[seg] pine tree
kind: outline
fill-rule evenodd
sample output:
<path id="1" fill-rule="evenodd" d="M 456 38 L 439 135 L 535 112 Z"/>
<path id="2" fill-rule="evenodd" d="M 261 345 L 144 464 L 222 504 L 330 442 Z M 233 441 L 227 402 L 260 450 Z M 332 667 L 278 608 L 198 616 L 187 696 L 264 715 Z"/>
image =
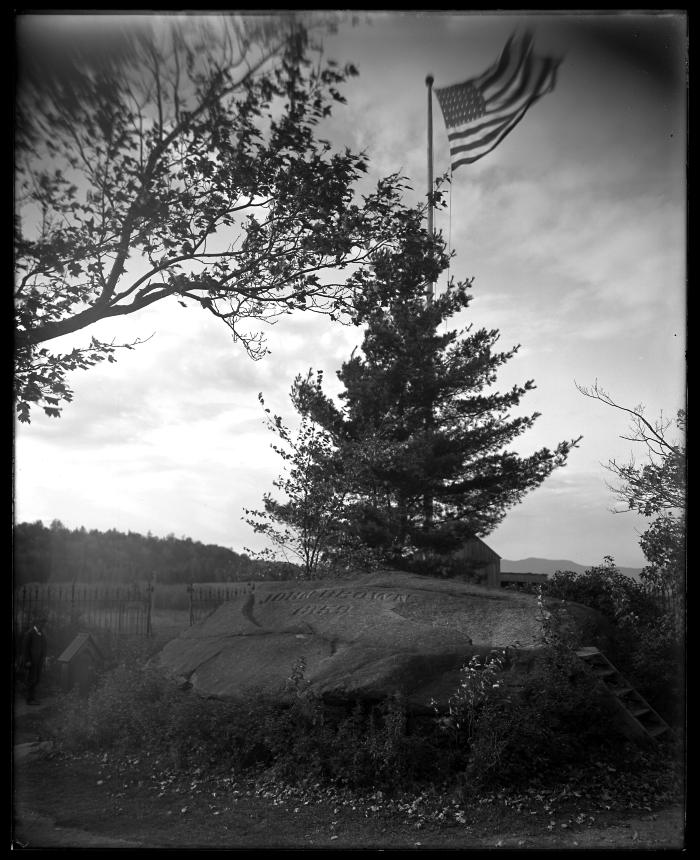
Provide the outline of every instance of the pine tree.
<path id="1" fill-rule="evenodd" d="M 536 387 L 531 380 L 502 394 L 494 390 L 497 372 L 520 348 L 497 352 L 498 330 L 475 329 L 447 330 L 444 323 L 469 307 L 471 282 L 450 283 L 446 294 L 426 300 L 426 289 L 449 264 L 442 240 L 429 238 L 417 220 L 408 223 L 400 251 L 376 254 L 373 267 L 357 274 L 357 324 L 366 326 L 361 352 L 347 360 L 337 374 L 344 387 L 338 405 L 323 392 L 322 376 L 296 377 L 293 397 L 297 410 L 330 433 L 335 443 L 335 456 L 346 473 L 350 501 L 345 520 L 366 545 L 373 546 L 386 561 L 401 564 L 415 562 L 430 555 L 449 553 L 471 536 L 486 536 L 500 523 L 509 509 L 542 483 L 555 468 L 563 466 L 579 439 L 559 443 L 553 451 L 545 447 L 524 458 L 507 447 L 534 424 L 540 413 L 511 417 L 526 392 Z"/>

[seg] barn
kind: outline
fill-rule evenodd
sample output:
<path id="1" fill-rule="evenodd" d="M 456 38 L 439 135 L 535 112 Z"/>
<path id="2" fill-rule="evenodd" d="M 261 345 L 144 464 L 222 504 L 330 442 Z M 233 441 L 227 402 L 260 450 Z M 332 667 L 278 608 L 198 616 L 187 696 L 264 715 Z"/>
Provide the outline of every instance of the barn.
<path id="1" fill-rule="evenodd" d="M 501 557 L 480 538 L 473 536 L 467 540 L 454 554 L 455 568 L 459 577 L 485 586 L 489 588 L 500 588 L 500 569 Z"/>

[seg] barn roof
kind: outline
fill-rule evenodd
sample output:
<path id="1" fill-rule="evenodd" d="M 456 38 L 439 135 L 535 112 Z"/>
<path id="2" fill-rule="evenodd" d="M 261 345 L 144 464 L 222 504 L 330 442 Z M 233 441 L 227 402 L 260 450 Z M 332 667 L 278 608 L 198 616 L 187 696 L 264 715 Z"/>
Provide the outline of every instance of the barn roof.
<path id="1" fill-rule="evenodd" d="M 487 553 L 496 558 L 501 559 L 501 556 L 497 553 L 480 538 L 476 536 L 472 536 L 465 541 L 465 546 L 470 543 L 475 543 L 487 551 Z"/>

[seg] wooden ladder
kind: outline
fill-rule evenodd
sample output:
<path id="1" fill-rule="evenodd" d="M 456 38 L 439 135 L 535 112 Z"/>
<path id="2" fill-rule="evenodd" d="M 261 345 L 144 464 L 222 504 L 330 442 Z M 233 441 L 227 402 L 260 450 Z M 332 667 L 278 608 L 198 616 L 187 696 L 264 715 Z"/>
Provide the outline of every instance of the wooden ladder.
<path id="1" fill-rule="evenodd" d="M 654 740 L 671 728 L 663 719 L 620 673 L 598 648 L 591 646 L 577 649 L 577 655 L 588 667 L 610 693 L 618 705 L 632 734 L 637 736 Z"/>

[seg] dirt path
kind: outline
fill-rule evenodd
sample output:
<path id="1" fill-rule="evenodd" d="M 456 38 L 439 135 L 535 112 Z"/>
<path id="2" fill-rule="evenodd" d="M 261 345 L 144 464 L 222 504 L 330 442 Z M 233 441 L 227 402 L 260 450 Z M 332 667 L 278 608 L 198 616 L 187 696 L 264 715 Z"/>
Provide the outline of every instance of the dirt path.
<path id="1" fill-rule="evenodd" d="M 142 843 L 130 841 L 126 839 L 112 838 L 98 834 L 97 835 L 81 830 L 57 826 L 54 820 L 48 817 L 40 815 L 28 809 L 23 809 L 19 815 L 16 809 L 16 827 L 12 844 L 15 849 L 64 847 L 85 848 L 135 848 L 144 847 Z"/>
<path id="2" fill-rule="evenodd" d="M 591 827 L 584 829 L 563 831 L 526 836 L 516 833 L 501 836 L 483 841 L 483 847 L 509 848 L 584 849 L 598 848 L 607 849 L 682 849 L 684 845 L 684 815 L 682 807 L 672 807 L 642 816 L 626 818 L 602 827 Z"/>
<path id="3" fill-rule="evenodd" d="M 642 817 L 635 817 L 610 826 L 566 833 L 540 834 L 506 833 L 485 836 L 451 831 L 443 834 L 417 831 L 376 833 L 370 825 L 361 833 L 357 824 L 346 833 L 325 835 L 321 823 L 315 822 L 311 830 L 307 830 L 303 844 L 309 847 L 335 849 L 360 848 L 408 848 L 433 850 L 437 848 L 544 849 L 635 849 L 680 850 L 684 845 L 682 808 L 672 808 Z M 117 837 L 59 825 L 51 818 L 27 810 L 22 816 L 13 844 L 19 848 L 51 848 L 55 847 L 100 848 L 212 847 L 231 848 L 299 847 L 297 842 L 286 844 L 261 835 L 251 841 L 250 834 L 238 834 L 224 819 L 216 824 L 219 835 L 214 839 L 193 846 L 186 835 L 163 842 L 153 841 L 140 830 L 137 839 L 131 839 L 128 826 L 122 825 L 124 836 Z M 276 810 L 269 808 L 264 829 L 279 833 L 280 817 Z"/>
<path id="4" fill-rule="evenodd" d="M 615 848 L 620 849 L 681 849 L 684 842 L 683 809 L 677 806 L 642 814 L 605 813 L 605 821 L 597 815 L 595 825 L 578 825 L 561 817 L 553 823 L 546 818 L 518 816 L 505 809 L 493 809 L 464 826 L 402 821 L 400 817 L 368 812 L 363 807 L 338 807 L 332 802 L 280 801 L 243 792 L 187 791 L 187 786 L 161 791 L 138 772 L 125 782 L 124 774 L 109 777 L 84 760 L 74 764 L 26 751 L 15 763 L 14 798 L 15 823 L 13 844 L 18 848 L 88 847 L 121 848 L 310 848 L 347 849 L 355 848 L 466 849 L 482 848 L 531 849 Z"/>

